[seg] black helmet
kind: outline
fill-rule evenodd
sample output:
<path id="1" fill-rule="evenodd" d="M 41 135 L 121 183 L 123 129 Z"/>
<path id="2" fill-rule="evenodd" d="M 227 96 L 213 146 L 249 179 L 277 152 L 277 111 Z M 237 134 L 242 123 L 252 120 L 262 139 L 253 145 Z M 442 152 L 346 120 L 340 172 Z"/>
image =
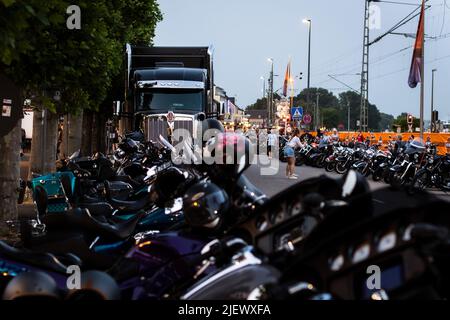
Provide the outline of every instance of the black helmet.
<path id="1" fill-rule="evenodd" d="M 211 139 L 207 143 L 203 151 L 205 165 L 206 164 L 212 165 L 212 170 L 210 170 L 213 175 L 217 175 L 221 177 L 227 177 L 236 178 L 250 166 L 254 152 L 250 141 L 243 135 L 232 133 L 222 133 Z"/>
<path id="2" fill-rule="evenodd" d="M 163 206 L 166 202 L 173 199 L 177 192 L 178 187 L 185 183 L 189 177 L 189 175 L 187 172 L 176 167 L 171 167 L 160 173 L 159 173 L 155 181 L 152 186 L 151 193 L 152 200 L 155 201 L 157 205 Z"/>
<path id="3" fill-rule="evenodd" d="M 81 280 L 80 289 L 70 291 L 66 299 L 73 300 L 120 300 L 120 289 L 115 280 L 111 276 L 104 272 L 91 270 L 93 271 L 88 271 L 81 274 Z"/>
<path id="4" fill-rule="evenodd" d="M 216 185 L 210 182 L 200 182 L 189 188 L 185 194 L 183 200 L 183 205 L 184 215 L 187 223 L 193 227 L 214 228 L 219 225 L 221 216 L 228 210 L 230 205 L 227 193 Z"/>
<path id="5" fill-rule="evenodd" d="M 32 299 L 40 298 L 47 299 L 59 299 L 60 297 L 57 285 L 54 279 L 46 273 L 38 271 L 32 271 L 28 272 L 24 272 L 18 275 L 9 282 L 4 291 L 3 296 L 3 300 Z"/>

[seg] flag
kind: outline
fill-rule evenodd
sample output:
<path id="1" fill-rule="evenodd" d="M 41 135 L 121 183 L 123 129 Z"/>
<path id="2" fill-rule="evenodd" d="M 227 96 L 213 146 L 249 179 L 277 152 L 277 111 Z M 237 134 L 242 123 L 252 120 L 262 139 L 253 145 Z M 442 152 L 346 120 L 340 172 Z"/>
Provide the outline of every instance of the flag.
<path id="1" fill-rule="evenodd" d="M 287 66 L 284 82 L 283 90 L 283 94 L 286 98 L 288 95 L 288 88 L 290 83 L 291 77 L 291 62 L 290 60 Z"/>
<path id="2" fill-rule="evenodd" d="M 422 5 L 417 34 L 413 54 L 408 82 L 408 83 L 411 88 L 415 88 L 419 82 L 421 82 L 423 77 L 422 72 L 423 56 L 424 50 L 423 46 L 424 42 L 424 30 L 425 0 L 422 0 Z"/>

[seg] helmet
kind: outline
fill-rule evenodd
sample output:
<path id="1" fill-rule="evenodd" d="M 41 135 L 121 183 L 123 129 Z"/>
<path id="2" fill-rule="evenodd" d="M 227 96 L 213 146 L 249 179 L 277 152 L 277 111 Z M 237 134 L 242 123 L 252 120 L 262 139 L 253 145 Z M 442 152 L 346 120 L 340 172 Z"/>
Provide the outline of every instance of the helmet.
<path id="1" fill-rule="evenodd" d="M 120 300 L 120 289 L 115 280 L 111 276 L 104 272 L 91 270 L 93 271 L 84 272 L 81 276 L 81 284 L 80 289 L 70 291 L 66 299 L 73 300 Z"/>
<path id="2" fill-rule="evenodd" d="M 172 199 L 176 192 L 179 186 L 186 182 L 189 177 L 188 173 L 176 167 L 170 167 L 158 175 L 152 187 L 152 197 L 156 197 L 153 199 L 157 205 L 164 205 L 168 201 Z"/>
<path id="3" fill-rule="evenodd" d="M 208 140 L 203 152 L 205 164 L 211 165 L 211 174 L 221 177 L 229 177 L 236 178 L 250 166 L 254 152 L 250 141 L 245 136 L 233 133 L 222 133 Z"/>
<path id="4" fill-rule="evenodd" d="M 51 300 L 60 298 L 58 287 L 54 279 L 46 273 L 39 271 L 32 271 L 28 272 L 23 272 L 11 280 L 5 288 L 3 296 L 3 300 L 31 299 L 42 298 Z"/>
<path id="5" fill-rule="evenodd" d="M 202 227 L 210 229 L 217 227 L 219 225 L 221 216 L 229 209 L 230 205 L 227 193 L 216 185 L 210 182 L 201 182 L 194 185 L 188 189 L 183 198 L 183 208 L 186 221 L 188 224 L 194 227 Z"/>

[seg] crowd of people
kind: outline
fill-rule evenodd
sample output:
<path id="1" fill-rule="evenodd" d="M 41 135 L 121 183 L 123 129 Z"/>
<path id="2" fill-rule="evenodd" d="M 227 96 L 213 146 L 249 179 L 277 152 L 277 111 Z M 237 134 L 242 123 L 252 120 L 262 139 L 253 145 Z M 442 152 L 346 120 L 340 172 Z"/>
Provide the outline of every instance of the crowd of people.
<path id="1" fill-rule="evenodd" d="M 287 160 L 286 174 L 286 178 L 294 180 L 299 179 L 296 173 L 295 158 L 295 150 L 302 148 L 307 144 L 316 144 L 320 149 L 338 141 L 343 146 L 353 148 L 359 145 L 363 144 L 367 147 L 376 144 L 381 148 L 386 148 L 390 146 L 394 153 L 401 147 L 407 147 L 413 141 L 417 139 L 415 135 L 409 134 L 405 140 L 405 134 L 400 134 L 389 136 L 389 141 L 383 141 L 381 134 L 377 140 L 374 134 L 369 133 L 365 135 L 360 130 L 356 135 L 343 137 L 339 133 L 337 129 L 327 130 L 323 131 L 319 129 L 313 134 L 309 131 L 304 129 L 294 128 L 290 130 L 270 128 L 266 130 L 238 128 L 234 131 L 240 133 L 246 136 L 252 141 L 260 145 L 266 143 L 267 149 L 267 154 L 270 160 L 274 157 L 274 150 L 278 150 L 280 141 L 280 137 L 286 141 L 282 151 L 284 156 Z M 450 155 L 450 138 L 449 137 L 444 147 L 446 147 L 447 155 Z M 424 144 L 428 147 L 432 146 L 431 137 L 427 136 Z"/>

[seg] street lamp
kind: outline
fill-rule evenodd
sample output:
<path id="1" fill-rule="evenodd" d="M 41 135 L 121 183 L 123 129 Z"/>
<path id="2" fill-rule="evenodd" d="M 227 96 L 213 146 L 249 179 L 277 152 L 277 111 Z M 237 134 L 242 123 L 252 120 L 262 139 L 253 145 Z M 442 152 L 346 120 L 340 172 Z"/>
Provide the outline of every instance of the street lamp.
<path id="1" fill-rule="evenodd" d="M 308 25 L 309 32 L 308 49 L 308 69 L 307 88 L 307 105 L 309 105 L 310 99 L 310 88 L 311 68 L 311 34 L 312 24 L 312 20 L 307 18 L 302 19 L 303 23 Z"/>
<path id="2" fill-rule="evenodd" d="M 434 132 L 436 131 L 435 127 L 436 127 L 435 123 L 434 114 L 434 85 L 435 73 L 437 70 L 438 69 L 433 69 L 432 72 L 432 86 L 431 103 L 431 121 L 430 132 Z"/>
<path id="3" fill-rule="evenodd" d="M 268 103 L 268 114 L 270 125 L 274 124 L 273 123 L 274 114 L 273 109 L 273 100 L 274 74 L 274 59 L 272 58 L 268 58 L 268 62 L 272 63 L 271 64 L 271 70 L 269 80 L 269 84 Z"/>

